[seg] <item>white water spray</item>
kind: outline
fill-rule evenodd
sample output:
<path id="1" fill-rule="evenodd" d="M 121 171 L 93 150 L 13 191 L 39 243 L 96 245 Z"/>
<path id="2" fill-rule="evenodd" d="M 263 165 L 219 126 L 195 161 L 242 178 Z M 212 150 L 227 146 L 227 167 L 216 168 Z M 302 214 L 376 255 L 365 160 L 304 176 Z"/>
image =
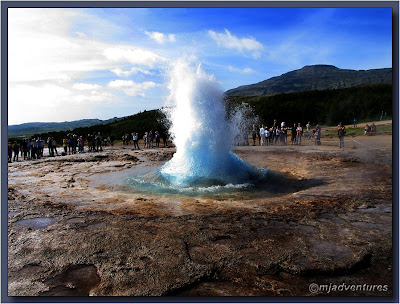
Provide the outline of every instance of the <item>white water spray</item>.
<path id="1" fill-rule="evenodd" d="M 160 176 L 171 185 L 182 187 L 196 186 L 235 185 L 252 182 L 261 178 L 265 173 L 245 162 L 231 151 L 234 139 L 237 132 L 237 125 L 226 120 L 226 111 L 223 102 L 223 93 L 214 76 L 205 73 L 200 66 L 196 70 L 191 68 L 186 62 L 179 60 L 173 66 L 169 87 L 170 93 L 165 111 L 171 122 L 170 133 L 176 147 L 176 152 L 171 160 L 160 169 Z"/>

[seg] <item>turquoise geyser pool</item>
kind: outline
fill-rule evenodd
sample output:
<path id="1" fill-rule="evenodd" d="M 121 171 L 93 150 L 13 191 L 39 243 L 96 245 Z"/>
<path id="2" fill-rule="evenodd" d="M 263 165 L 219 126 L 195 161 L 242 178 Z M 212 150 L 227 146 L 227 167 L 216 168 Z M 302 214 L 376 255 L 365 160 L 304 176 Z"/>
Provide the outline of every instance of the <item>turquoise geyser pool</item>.
<path id="1" fill-rule="evenodd" d="M 214 76 L 206 73 L 202 70 L 200 64 L 196 69 L 182 59 L 174 63 L 170 73 L 170 81 L 169 86 L 170 94 L 164 111 L 171 124 L 169 131 L 176 147 L 176 152 L 171 160 L 162 166 L 158 172 L 151 173 L 152 177 L 146 176 L 143 180 L 150 180 L 169 191 L 188 192 L 207 192 L 218 191 L 222 189 L 244 189 L 265 178 L 267 170 L 256 168 L 247 163 L 231 151 L 235 139 L 244 123 L 233 119 L 228 120 L 223 98 L 223 92 Z M 130 182 L 134 184 L 140 181 L 133 176 Z"/>
<path id="2" fill-rule="evenodd" d="M 267 191 L 267 180 L 268 170 L 252 166 L 233 153 L 232 149 L 235 139 L 243 127 L 249 127 L 247 123 L 243 121 L 244 115 L 233 115 L 231 119 L 227 119 L 227 114 L 223 100 L 224 94 L 214 76 L 204 72 L 199 64 L 197 68 L 181 59 L 173 63 L 170 71 L 169 94 L 166 104 L 163 110 L 170 124 L 169 132 L 177 151 L 170 160 L 160 167 L 150 166 L 141 166 L 133 168 L 129 176 L 118 177 L 124 181 L 121 189 L 137 193 L 163 194 L 168 195 L 201 196 L 213 197 L 222 195 L 226 197 L 233 194 L 245 197 L 250 193 Z M 112 184 L 109 179 L 108 184 Z"/>

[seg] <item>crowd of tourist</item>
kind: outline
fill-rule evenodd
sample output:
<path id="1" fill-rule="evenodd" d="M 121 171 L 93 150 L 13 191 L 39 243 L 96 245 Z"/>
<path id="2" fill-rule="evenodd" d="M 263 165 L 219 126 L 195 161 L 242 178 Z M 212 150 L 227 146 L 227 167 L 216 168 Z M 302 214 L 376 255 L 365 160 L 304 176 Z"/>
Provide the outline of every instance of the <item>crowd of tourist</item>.
<path id="1" fill-rule="evenodd" d="M 63 138 L 62 143 L 63 151 L 59 153 L 56 140 L 52 137 L 48 137 L 46 141 L 40 138 L 31 138 L 33 139 L 24 138 L 18 142 L 16 141 L 12 142 L 8 141 L 8 162 L 16 161 L 20 158 L 26 160 L 31 160 L 43 158 L 45 145 L 47 147 L 49 156 L 52 157 L 60 155 L 68 155 L 85 152 L 85 145 L 87 144 L 88 148 L 87 149 L 88 152 L 103 151 L 103 145 L 112 145 L 113 143 L 112 137 L 103 140 L 103 139 L 99 131 L 98 133 L 88 134 L 85 141 L 85 137 L 70 133 Z"/>
<path id="2" fill-rule="evenodd" d="M 62 141 L 62 151 L 57 150 L 57 142 L 53 137 L 49 137 L 46 142 L 39 137 L 38 139 L 32 138 L 33 139 L 24 138 L 20 141 L 8 142 L 8 162 L 19 161 L 20 159 L 29 160 L 39 159 L 43 157 L 43 152 L 46 145 L 48 149 L 48 155 L 51 157 L 62 155 L 70 155 L 78 153 L 91 152 L 102 152 L 104 146 L 114 146 L 114 136 L 108 136 L 107 138 L 103 138 L 100 132 L 97 133 L 89 134 L 85 137 L 71 133 L 66 134 Z M 167 138 L 167 134 L 152 130 L 145 133 L 143 137 L 143 149 L 150 148 L 159 148 L 161 140 L 162 140 L 163 147 L 168 147 Z M 130 134 L 127 133 L 122 136 L 122 143 L 124 146 L 133 144 L 133 150 L 140 150 L 138 133 L 134 132 Z"/>
<path id="3" fill-rule="evenodd" d="M 99 152 L 103 151 L 103 146 L 113 145 L 113 137 L 108 137 L 104 139 L 99 131 L 98 133 L 88 134 L 86 138 L 86 143 L 84 136 L 79 136 L 75 134 L 70 133 L 66 135 L 63 139 L 63 155 L 79 153 L 85 152 L 85 145 L 87 145 L 87 152 Z"/>
<path id="4" fill-rule="evenodd" d="M 24 138 L 18 142 L 16 140 L 14 143 L 8 142 L 8 162 L 17 161 L 19 160 L 19 155 L 20 153 L 20 158 L 25 160 L 32 159 L 38 159 L 42 157 L 45 144 L 45 141 L 39 137 L 38 139 L 32 138 L 33 139 Z M 49 138 L 47 142 L 50 147 L 51 147 L 53 143 L 53 139 Z"/>
<path id="5" fill-rule="evenodd" d="M 364 135 L 375 135 L 376 133 L 376 126 L 373 122 L 370 127 L 367 123 L 364 129 Z"/>
<path id="6" fill-rule="evenodd" d="M 321 145 L 321 127 L 317 124 L 314 130 L 311 130 L 311 124 L 309 121 L 306 125 L 306 130 L 302 127 L 301 123 L 294 124 L 290 127 L 286 125 L 286 122 L 282 122 L 279 124 L 275 119 L 271 127 L 269 127 L 263 124 L 257 126 L 253 124 L 251 132 L 253 142 L 253 146 L 255 146 L 258 138 L 258 145 L 264 146 L 275 145 L 287 145 L 289 138 L 292 145 L 301 145 L 303 137 L 309 138 L 313 137 L 315 145 Z M 242 143 L 238 143 L 238 145 L 248 145 L 248 142 L 242 141 Z"/>
<path id="7" fill-rule="evenodd" d="M 143 138 L 143 149 L 147 149 L 157 147 L 155 148 L 159 148 L 161 139 L 163 143 L 163 147 L 168 147 L 167 138 L 167 133 L 163 132 L 155 131 L 151 130 L 149 131 L 144 133 Z M 140 150 L 139 141 L 140 138 L 138 133 L 133 133 L 129 134 L 124 134 L 122 137 L 123 145 L 131 145 L 133 142 L 133 149 L 136 150 Z"/>
<path id="8" fill-rule="evenodd" d="M 253 146 L 257 145 L 257 138 L 259 146 L 282 145 L 287 145 L 290 140 L 291 145 L 302 145 L 302 139 L 314 139 L 314 145 L 321 145 L 321 128 L 318 124 L 312 129 L 310 121 L 304 127 L 299 123 L 295 123 L 290 127 L 284 122 L 279 123 L 275 119 L 270 128 L 263 124 L 256 126 L 254 123 L 250 132 L 253 143 Z M 48 137 L 46 141 L 39 137 L 37 138 L 24 138 L 18 142 L 8 142 L 8 162 L 18 161 L 19 157 L 24 160 L 39 159 L 43 157 L 43 152 L 46 145 L 50 157 L 58 156 L 57 143 L 53 137 Z M 86 152 L 99 152 L 103 151 L 103 146 L 114 146 L 114 136 L 104 138 L 99 133 L 88 134 L 86 138 L 70 133 L 63 138 L 62 144 L 63 150 L 60 155 L 69 155 L 77 153 L 84 153 L 87 145 Z M 164 147 L 168 147 L 167 138 L 167 133 L 150 130 L 143 135 L 143 149 L 159 148 L 161 140 Z M 125 133 L 122 137 L 122 146 L 134 145 L 132 150 L 141 150 L 139 143 L 140 137 L 138 133 L 132 132 L 131 134 Z M 237 145 L 250 145 L 249 140 L 249 131 L 242 127 L 241 134 L 237 139 Z M 340 122 L 337 128 L 337 133 L 339 140 L 339 148 L 344 148 L 344 137 L 346 133 L 346 127 Z M 371 125 L 366 124 L 364 131 L 364 135 L 376 135 L 376 127 L 373 122 Z M 357 121 L 354 117 L 354 129 L 357 125 Z"/>

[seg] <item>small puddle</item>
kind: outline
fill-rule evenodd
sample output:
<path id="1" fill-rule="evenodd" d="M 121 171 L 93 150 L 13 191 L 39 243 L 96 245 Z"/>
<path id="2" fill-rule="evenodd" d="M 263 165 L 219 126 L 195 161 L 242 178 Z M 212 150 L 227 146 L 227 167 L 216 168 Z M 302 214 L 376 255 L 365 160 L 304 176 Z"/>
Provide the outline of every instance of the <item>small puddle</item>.
<path id="1" fill-rule="evenodd" d="M 80 218 L 76 217 L 77 218 L 73 218 L 66 220 L 66 223 L 70 224 L 77 223 L 84 223 L 85 219 L 84 218 Z"/>
<path id="2" fill-rule="evenodd" d="M 16 222 L 16 224 L 24 226 L 35 229 L 42 229 L 46 228 L 51 225 L 53 225 L 56 221 L 56 219 L 51 217 L 44 217 L 40 218 L 35 218 L 20 220 Z"/>

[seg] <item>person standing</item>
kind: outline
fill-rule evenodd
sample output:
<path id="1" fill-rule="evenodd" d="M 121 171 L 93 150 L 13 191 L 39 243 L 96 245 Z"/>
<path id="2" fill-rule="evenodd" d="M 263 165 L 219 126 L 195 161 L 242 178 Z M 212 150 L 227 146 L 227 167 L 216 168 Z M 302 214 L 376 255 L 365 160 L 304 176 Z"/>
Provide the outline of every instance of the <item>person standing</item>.
<path id="1" fill-rule="evenodd" d="M 318 123 L 316 126 L 315 132 L 314 130 L 315 145 L 321 145 L 321 129 Z"/>
<path id="2" fill-rule="evenodd" d="M 23 157 L 25 161 L 28 157 L 28 149 L 27 138 L 24 138 L 22 143 Z"/>
<path id="3" fill-rule="evenodd" d="M 82 154 L 84 151 L 85 144 L 85 140 L 84 140 L 83 136 L 80 136 L 81 144 L 82 144 L 81 149 Z"/>
<path id="4" fill-rule="evenodd" d="M 168 147 L 167 140 L 167 132 L 164 131 L 162 134 L 163 144 L 164 147 Z"/>
<path id="5" fill-rule="evenodd" d="M 12 145 L 10 141 L 8 143 L 8 163 L 11 163 L 12 161 L 13 146 Z"/>
<path id="6" fill-rule="evenodd" d="M 300 123 L 298 123 L 298 125 L 296 129 L 296 145 L 301 145 L 302 136 L 303 130 L 303 128 L 302 128 Z"/>
<path id="7" fill-rule="evenodd" d="M 275 118 L 272 126 L 271 139 L 271 144 L 274 144 L 274 141 L 276 133 L 276 129 L 278 128 L 278 124 L 276 119 Z"/>
<path id="8" fill-rule="evenodd" d="M 68 139 L 68 153 L 69 155 L 73 153 L 73 138 L 72 134 L 69 134 L 67 135 Z"/>
<path id="9" fill-rule="evenodd" d="M 51 137 L 48 137 L 47 142 L 47 144 L 49 156 L 53 156 L 52 153 L 52 142 Z"/>
<path id="10" fill-rule="evenodd" d="M 367 123 L 364 129 L 364 135 L 369 135 L 370 131 L 370 127 Z"/>
<path id="11" fill-rule="evenodd" d="M 102 151 L 103 151 L 102 146 L 102 139 L 101 134 L 99 131 L 96 137 L 96 150 L 97 152 Z"/>
<path id="12" fill-rule="evenodd" d="M 73 134 L 73 154 L 76 154 L 77 151 L 78 137 L 76 134 Z"/>
<path id="13" fill-rule="evenodd" d="M 133 137 L 134 149 L 138 148 L 136 149 L 140 150 L 140 148 L 138 142 L 139 138 L 138 133 L 135 133 Z"/>
<path id="14" fill-rule="evenodd" d="M 265 127 L 265 142 L 267 146 L 270 144 L 271 131 L 270 130 L 268 127 Z"/>
<path id="15" fill-rule="evenodd" d="M 357 126 L 357 120 L 355 117 L 353 120 L 353 127 L 356 128 Z"/>
<path id="16" fill-rule="evenodd" d="M 154 135 L 153 130 L 150 130 L 149 134 L 149 138 L 150 142 L 149 141 L 150 145 L 150 148 L 153 148 L 154 140 Z"/>
<path id="17" fill-rule="evenodd" d="M 296 129 L 297 127 L 295 123 L 291 129 L 291 141 L 292 145 L 294 145 L 296 141 L 296 137 L 297 133 Z"/>
<path id="18" fill-rule="evenodd" d="M 55 153 L 58 157 L 57 144 L 56 140 L 52 137 L 51 140 L 51 145 L 52 155 L 53 157 Z"/>
<path id="19" fill-rule="evenodd" d="M 144 145 L 144 149 L 147 148 L 148 148 L 148 132 L 145 132 L 144 137 L 143 135 Z"/>
<path id="20" fill-rule="evenodd" d="M 13 147 L 13 150 L 14 154 L 13 161 L 18 161 L 18 157 L 20 146 L 15 140 Z"/>
<path id="21" fill-rule="evenodd" d="M 40 158 L 38 156 L 38 151 L 37 144 L 34 138 L 32 139 L 31 140 L 31 159 L 36 159 Z"/>
<path id="22" fill-rule="evenodd" d="M 160 136 L 158 132 L 159 131 L 155 131 L 155 135 L 156 147 L 159 148 L 160 140 Z"/>
<path id="23" fill-rule="evenodd" d="M 371 135 L 376 135 L 376 126 L 373 122 L 370 129 L 371 129 Z"/>
<path id="24" fill-rule="evenodd" d="M 287 129 L 288 129 L 285 122 L 282 122 L 281 125 L 281 135 L 283 139 L 283 144 L 286 145 L 287 145 Z"/>
<path id="25" fill-rule="evenodd" d="M 31 144 L 31 140 L 27 138 L 26 141 L 27 157 L 27 159 L 31 159 L 31 152 L 32 148 Z"/>
<path id="26" fill-rule="evenodd" d="M 64 154 L 67 155 L 68 149 L 68 140 L 65 136 L 63 139 L 63 144 Z"/>
<path id="27" fill-rule="evenodd" d="M 277 126 L 275 130 L 275 135 L 274 133 L 275 137 L 275 143 L 274 143 L 275 145 L 279 144 L 280 136 L 280 130 L 278 126 Z"/>
<path id="28" fill-rule="evenodd" d="M 256 127 L 253 123 L 252 132 L 253 146 L 257 145 L 256 144 L 256 142 L 257 132 Z"/>
<path id="29" fill-rule="evenodd" d="M 36 141 L 38 149 L 38 155 L 39 159 L 41 157 L 43 157 L 43 152 L 44 142 L 41 138 L 40 136 Z"/>
<path id="30" fill-rule="evenodd" d="M 344 137 L 346 132 L 345 127 L 342 123 L 341 121 L 338 126 L 338 130 L 339 144 L 339 148 L 344 148 Z"/>
<path id="31" fill-rule="evenodd" d="M 259 130 L 260 138 L 260 145 L 263 146 L 265 145 L 265 132 L 264 125 L 261 125 L 260 132 Z"/>

